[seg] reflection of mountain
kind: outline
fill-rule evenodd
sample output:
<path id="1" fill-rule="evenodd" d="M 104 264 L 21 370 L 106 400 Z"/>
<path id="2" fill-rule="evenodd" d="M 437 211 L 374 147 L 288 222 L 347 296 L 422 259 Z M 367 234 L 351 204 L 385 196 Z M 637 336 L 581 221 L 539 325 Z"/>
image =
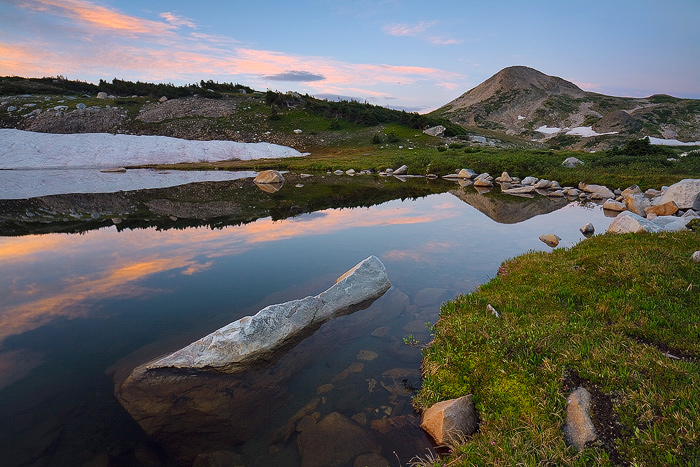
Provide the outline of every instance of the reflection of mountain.
<path id="1" fill-rule="evenodd" d="M 276 193 L 267 193 L 261 190 L 249 179 L 215 182 L 201 182 L 166 188 L 110 193 L 54 195 L 21 200 L 0 200 L 0 235 L 8 236 L 60 232 L 81 232 L 116 225 L 119 230 L 152 227 L 163 229 L 208 226 L 212 228 L 243 224 L 265 217 L 270 217 L 274 220 L 292 217 L 303 213 L 332 208 L 371 206 L 395 199 L 415 198 L 446 191 L 454 185 L 440 180 L 412 179 L 405 183 L 394 178 L 356 177 L 352 179 L 315 176 L 306 179 L 294 174 L 286 174 L 286 184 Z"/>
<path id="2" fill-rule="evenodd" d="M 567 198 L 551 198 L 540 196 L 532 198 L 527 198 L 497 193 L 480 194 L 474 191 L 473 188 L 468 187 L 457 190 L 451 190 L 450 193 L 483 213 L 498 223 L 511 224 L 522 222 L 535 216 L 552 212 L 557 210 L 568 204 Z"/>

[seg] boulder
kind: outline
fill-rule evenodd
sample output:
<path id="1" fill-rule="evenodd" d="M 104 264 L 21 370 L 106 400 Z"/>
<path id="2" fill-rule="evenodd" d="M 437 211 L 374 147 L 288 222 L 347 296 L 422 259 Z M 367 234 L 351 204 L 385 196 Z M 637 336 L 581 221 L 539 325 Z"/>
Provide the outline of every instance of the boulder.
<path id="1" fill-rule="evenodd" d="M 161 96 L 163 97 L 159 98 L 158 102 L 163 103 L 169 100 L 168 99 L 166 96 Z"/>
<path id="2" fill-rule="evenodd" d="M 423 133 L 428 135 L 430 136 L 439 137 L 444 136 L 446 129 L 443 125 L 438 125 L 433 127 L 423 130 Z"/>
<path id="3" fill-rule="evenodd" d="M 267 184 L 284 183 L 284 178 L 281 173 L 275 170 L 266 170 L 261 172 L 255 177 L 254 182 L 257 184 Z"/>
<path id="4" fill-rule="evenodd" d="M 611 211 L 615 211 L 620 212 L 624 211 L 627 209 L 625 204 L 614 200 L 612 199 L 608 199 L 604 202 L 603 207 L 603 209 Z"/>
<path id="5" fill-rule="evenodd" d="M 583 191 L 591 194 L 591 199 L 606 199 L 615 197 L 614 193 L 608 188 L 606 186 L 591 184 L 579 183 L 579 189 Z"/>
<path id="6" fill-rule="evenodd" d="M 539 180 L 538 178 L 530 176 L 529 176 L 522 179 L 521 184 L 526 185 L 535 185 Z"/>
<path id="7" fill-rule="evenodd" d="M 484 173 L 479 175 L 474 179 L 474 186 L 477 187 L 492 187 L 493 185 L 493 181 L 492 183 L 493 178 L 488 173 Z"/>
<path id="8" fill-rule="evenodd" d="M 565 196 L 563 192 L 560 190 L 557 190 L 549 192 L 547 196 L 552 197 L 558 197 L 560 198 Z"/>
<path id="9" fill-rule="evenodd" d="M 640 216 L 645 216 L 646 212 L 645 210 L 650 204 L 649 200 L 645 198 L 643 194 L 639 193 L 635 193 L 633 194 L 629 194 L 624 197 L 624 202 L 628 210 Z"/>
<path id="10" fill-rule="evenodd" d="M 649 232 L 654 233 L 662 230 L 659 226 L 648 220 L 630 211 L 624 211 L 616 216 L 606 231 L 608 233 L 634 233 Z"/>
<path id="11" fill-rule="evenodd" d="M 96 98 L 99 99 L 106 99 L 108 98 L 108 94 L 105 92 L 98 92 Z"/>
<path id="12" fill-rule="evenodd" d="M 670 186 L 653 204 L 663 204 L 672 201 L 674 201 L 679 209 L 689 209 L 700 210 L 700 179 L 685 179 Z"/>
<path id="13" fill-rule="evenodd" d="M 352 176 L 353 176 L 357 173 L 356 172 L 354 169 L 350 169 L 346 171 L 345 174 Z"/>
<path id="14" fill-rule="evenodd" d="M 691 219 L 687 218 L 678 217 L 672 216 L 656 216 L 651 222 L 656 225 L 660 227 L 664 231 L 672 231 L 674 232 L 686 230 L 687 225 Z"/>
<path id="15" fill-rule="evenodd" d="M 471 395 L 467 395 L 459 398 L 440 402 L 427 409 L 422 416 L 421 428 L 427 432 L 438 445 L 444 445 L 452 440 L 458 440 L 474 433 L 477 428 L 477 417 Z"/>
<path id="16" fill-rule="evenodd" d="M 332 412 L 317 423 L 301 432 L 297 440 L 302 467 L 324 467 L 331 466 L 352 465 L 354 460 L 359 456 L 366 454 L 376 453 L 380 451 L 380 446 L 361 428 L 354 422 L 338 412 Z"/>
<path id="17" fill-rule="evenodd" d="M 621 192 L 621 195 L 623 198 L 629 195 L 643 194 L 642 190 L 636 185 L 632 185 Z"/>
<path id="18" fill-rule="evenodd" d="M 670 216 L 675 214 L 679 209 L 675 201 L 672 200 L 662 204 L 657 204 L 645 207 L 645 213 L 648 217 L 652 213 L 658 216 Z"/>
<path id="19" fill-rule="evenodd" d="M 561 238 L 554 234 L 549 234 L 541 235 L 539 238 L 540 240 L 549 246 L 553 248 L 557 246 L 558 246 L 559 242 L 560 242 Z"/>
<path id="20" fill-rule="evenodd" d="M 292 133 L 299 135 L 297 134 L 302 134 L 303 132 L 304 131 L 300 129 L 296 129 L 292 131 L 294 132 Z"/>
<path id="21" fill-rule="evenodd" d="M 249 369 L 257 361 L 269 361 L 276 350 L 308 334 L 333 317 L 347 314 L 384 294 L 391 286 L 384 266 L 378 258 L 370 256 L 339 278 L 333 286 L 318 295 L 266 307 L 253 316 L 245 317 L 219 329 L 195 342 L 146 366 L 147 370 L 170 368 L 235 373 Z"/>
<path id="22" fill-rule="evenodd" d="M 474 171 L 470 169 L 463 168 L 457 173 L 457 177 L 460 178 L 471 179 L 476 177 L 477 173 Z"/>
<path id="23" fill-rule="evenodd" d="M 503 171 L 501 175 L 495 179 L 497 182 L 508 183 L 512 183 L 512 179 L 508 173 L 508 172 Z"/>
<path id="24" fill-rule="evenodd" d="M 573 168 L 579 166 L 584 165 L 584 162 L 574 157 L 569 157 L 562 162 L 562 166 L 570 168 Z"/>
<path id="25" fill-rule="evenodd" d="M 403 165 L 397 169 L 393 171 L 393 175 L 407 175 L 408 173 L 408 167 L 405 165 Z"/>
<path id="26" fill-rule="evenodd" d="M 700 249 L 699 251 L 695 251 L 691 256 L 691 260 L 696 263 L 700 263 Z"/>
<path id="27" fill-rule="evenodd" d="M 586 443 L 595 441 L 597 437 L 594 426 L 589 414 L 591 407 L 591 395 L 584 387 L 579 387 L 568 396 L 567 403 L 567 409 L 566 422 L 563 429 L 566 441 L 580 451 L 585 447 Z"/>
<path id="28" fill-rule="evenodd" d="M 548 180 L 544 179 L 540 179 L 537 183 L 534 184 L 534 188 L 539 189 L 547 189 L 551 187 L 552 186 L 552 182 Z"/>
<path id="29" fill-rule="evenodd" d="M 595 229 L 592 223 L 587 223 L 587 224 L 580 228 L 580 232 L 585 236 L 589 236 L 593 234 L 595 231 Z"/>

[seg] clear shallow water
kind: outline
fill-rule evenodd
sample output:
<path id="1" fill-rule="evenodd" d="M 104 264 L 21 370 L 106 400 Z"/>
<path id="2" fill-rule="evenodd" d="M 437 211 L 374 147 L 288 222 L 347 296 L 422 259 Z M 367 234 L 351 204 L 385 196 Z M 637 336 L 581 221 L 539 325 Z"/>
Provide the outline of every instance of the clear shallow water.
<path id="1" fill-rule="evenodd" d="M 250 171 L 160 171 L 148 169 L 131 169 L 122 173 L 104 173 L 94 167 L 90 169 L 24 169 L 0 170 L 0 199 L 25 199 L 33 197 L 70 193 L 111 193 L 122 191 L 170 187 L 195 182 L 235 180 L 241 178 L 253 177 L 258 173 Z"/>
<path id="2" fill-rule="evenodd" d="M 296 413 L 319 398 L 308 414 L 322 419 L 335 411 L 350 420 L 380 446 L 376 449 L 388 462 L 395 463 L 394 451 L 403 463 L 423 450 L 426 442 L 418 430 L 384 431 L 386 420 L 405 421 L 411 415 L 410 391 L 400 390 L 403 382 L 419 387 L 420 350 L 403 345 L 402 338 L 413 334 L 422 344 L 430 340 L 426 323 L 436 322 L 441 302 L 471 290 L 495 275 L 501 261 L 532 249 L 549 250 L 537 237 L 550 231 L 562 237 L 561 247 L 571 246 L 583 237 L 577 229 L 589 221 L 602 233 L 610 222 L 598 207 L 573 205 L 514 224 L 498 223 L 450 193 L 409 201 L 393 201 L 369 208 L 329 209 L 281 221 L 262 219 L 250 224 L 216 230 L 205 229 L 117 231 L 115 227 L 83 233 L 0 238 L 0 377 L 0 457 L 10 465 L 168 465 L 174 462 L 172 446 L 164 446 L 146 435 L 114 398 L 113 376 L 165 352 L 175 350 L 226 324 L 271 304 L 315 294 L 327 289 L 339 275 L 373 253 L 385 263 L 393 288 L 368 309 L 331 321 L 294 349 L 290 372 L 278 384 L 286 396 L 281 405 L 246 444 L 234 446 L 204 446 L 243 465 L 300 465 L 304 432 L 298 433 Z M 273 405 L 270 399 L 253 408 L 263 413 Z M 199 447 L 201 439 L 192 436 L 192 446 Z"/>

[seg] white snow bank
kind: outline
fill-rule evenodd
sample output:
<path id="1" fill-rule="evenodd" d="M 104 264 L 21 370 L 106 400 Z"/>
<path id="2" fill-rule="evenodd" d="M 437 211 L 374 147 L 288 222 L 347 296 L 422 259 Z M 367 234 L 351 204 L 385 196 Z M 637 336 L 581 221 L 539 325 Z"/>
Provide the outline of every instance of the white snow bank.
<path id="1" fill-rule="evenodd" d="M 655 145 L 678 146 L 700 146 L 700 141 L 692 142 L 682 142 L 676 139 L 664 139 L 653 137 L 649 137 L 650 143 Z"/>
<path id="2" fill-rule="evenodd" d="M 246 160 L 265 158 L 278 158 L 303 156 L 293 148 L 267 143 L 242 143 L 230 141 L 194 141 L 161 136 L 148 136 L 116 135 L 100 133 L 72 134 L 53 134 L 30 132 L 13 129 L 0 129 L 0 169 L 59 168 L 103 168 L 151 164 L 164 164 L 182 162 L 211 162 L 235 159 Z"/>
<path id="3" fill-rule="evenodd" d="M 613 132 L 599 133 L 592 129 L 592 125 L 587 127 L 576 127 L 568 131 L 566 135 L 578 136 L 583 137 L 589 137 L 605 135 L 617 134 L 619 132 Z"/>
<path id="4" fill-rule="evenodd" d="M 546 134 L 554 134 L 558 133 L 562 130 L 561 128 L 553 127 L 548 127 L 544 125 L 535 130 L 535 131 Z"/>

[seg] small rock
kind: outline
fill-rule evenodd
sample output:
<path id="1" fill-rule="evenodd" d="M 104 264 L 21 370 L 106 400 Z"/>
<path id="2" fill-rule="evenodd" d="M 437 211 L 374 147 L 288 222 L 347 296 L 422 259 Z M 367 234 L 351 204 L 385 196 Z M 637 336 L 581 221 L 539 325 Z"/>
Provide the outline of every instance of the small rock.
<path id="1" fill-rule="evenodd" d="M 563 192 L 560 190 L 556 190 L 548 193 L 548 196 L 551 197 L 563 197 L 565 196 Z"/>
<path id="2" fill-rule="evenodd" d="M 464 168 L 457 173 L 457 177 L 459 178 L 470 179 L 474 178 L 478 175 L 473 170 Z"/>
<path id="3" fill-rule="evenodd" d="M 427 409 L 422 415 L 421 428 L 427 432 L 438 445 L 444 445 L 451 440 L 457 440 L 463 437 L 473 434 L 477 428 L 477 418 L 475 409 L 470 394 L 459 398 L 440 402 Z"/>
<path id="4" fill-rule="evenodd" d="M 567 400 L 567 410 L 566 423 L 564 427 L 564 432 L 567 442 L 575 447 L 579 451 L 585 448 L 586 443 L 594 441 L 597 439 L 594 426 L 589 414 L 591 402 L 591 395 L 585 388 L 581 387 L 572 392 Z"/>
<path id="5" fill-rule="evenodd" d="M 692 254 L 691 259 L 691 260 L 697 263 L 700 263 L 700 251 L 696 251 Z"/>
<path id="6" fill-rule="evenodd" d="M 360 350 L 358 354 L 357 355 L 357 359 L 365 361 L 371 361 L 377 358 L 379 356 L 376 352 L 368 350 Z"/>
<path id="7" fill-rule="evenodd" d="M 316 394 L 319 395 L 329 392 L 334 389 L 334 385 L 329 383 L 319 386 L 316 391 Z"/>
<path id="8" fill-rule="evenodd" d="M 587 223 L 587 224 L 580 228 L 580 232 L 585 236 L 590 236 L 591 234 L 592 236 L 595 231 L 595 229 L 592 223 Z"/>
<path id="9" fill-rule="evenodd" d="M 397 169 L 393 171 L 393 175 L 407 175 L 408 171 L 408 167 L 405 165 L 403 165 Z"/>
<path id="10" fill-rule="evenodd" d="M 82 103 L 78 103 L 76 106 L 76 108 L 82 110 L 87 108 L 86 104 Z"/>
<path id="11" fill-rule="evenodd" d="M 107 93 L 105 92 L 98 92 L 96 98 L 99 99 L 107 99 L 108 97 Z"/>
<path id="12" fill-rule="evenodd" d="M 539 238 L 540 240 L 552 248 L 557 247 L 561 238 L 554 234 L 549 234 L 541 235 Z"/>
<path id="13" fill-rule="evenodd" d="M 383 326 L 376 328 L 371 334 L 372 336 L 381 338 L 382 337 L 386 336 L 391 330 L 392 329 L 387 326 Z"/>
<path id="14" fill-rule="evenodd" d="M 333 172 L 336 175 L 342 175 L 345 173 L 342 170 L 338 169 Z"/>
<path id="15" fill-rule="evenodd" d="M 356 172 L 354 169 L 350 169 L 346 171 L 345 174 L 352 176 L 353 176 L 357 173 Z"/>
<path id="16" fill-rule="evenodd" d="M 574 157 L 569 157 L 562 162 L 562 166 L 570 168 L 573 168 L 579 166 L 584 165 L 584 162 Z"/>
<path id="17" fill-rule="evenodd" d="M 254 182 L 257 184 L 265 184 L 284 183 L 284 178 L 281 173 L 275 170 L 266 170 L 261 172 L 255 177 Z"/>
<path id="18" fill-rule="evenodd" d="M 534 185 L 540 180 L 536 177 L 529 176 L 522 179 L 521 184 L 526 185 Z"/>
<path id="19" fill-rule="evenodd" d="M 512 183 L 512 179 L 508 173 L 509 172 L 503 171 L 505 172 L 502 172 L 501 176 L 497 177 L 496 180 L 497 182 Z"/>
<path id="20" fill-rule="evenodd" d="M 603 205 L 603 209 L 611 211 L 614 211 L 621 212 L 626 210 L 626 205 L 623 203 L 616 201 L 612 199 L 607 199 Z"/>
<path id="21" fill-rule="evenodd" d="M 552 183 L 551 181 L 544 179 L 540 179 L 534 186 L 535 189 L 547 189 L 551 187 Z"/>
<path id="22" fill-rule="evenodd" d="M 158 102 L 163 103 L 167 101 L 169 99 L 165 96 L 162 96 L 158 101 Z"/>
<path id="23" fill-rule="evenodd" d="M 439 137 L 443 136 L 446 130 L 445 126 L 439 125 L 438 125 L 424 130 L 423 129 L 423 133 L 432 136 Z"/>

